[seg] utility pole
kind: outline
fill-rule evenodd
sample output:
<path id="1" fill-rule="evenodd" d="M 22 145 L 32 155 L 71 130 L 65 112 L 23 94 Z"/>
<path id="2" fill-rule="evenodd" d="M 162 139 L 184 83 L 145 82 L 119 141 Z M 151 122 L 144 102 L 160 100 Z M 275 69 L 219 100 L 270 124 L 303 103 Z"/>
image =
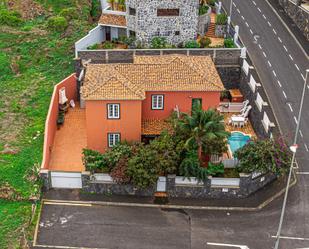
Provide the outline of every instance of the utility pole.
<path id="1" fill-rule="evenodd" d="M 233 0 L 230 0 L 230 13 L 229 11 L 230 15 L 230 18 L 232 18 L 232 12 Z"/>
<path id="2" fill-rule="evenodd" d="M 293 154 L 288 177 L 283 204 L 283 205 L 280 218 L 279 225 L 276 237 L 275 249 L 279 249 L 280 235 L 281 235 L 282 225 L 284 217 L 286 205 L 288 194 L 291 177 L 293 169 L 293 165 L 295 160 L 296 150 L 297 152 L 297 145 L 296 147 L 300 124 L 301 118 L 303 105 L 307 84 L 309 69 L 306 70 L 306 75 L 303 88 L 301 100 L 299 113 L 298 116 L 296 131 L 294 139 L 294 143 L 293 146 L 295 146 L 293 152 Z"/>

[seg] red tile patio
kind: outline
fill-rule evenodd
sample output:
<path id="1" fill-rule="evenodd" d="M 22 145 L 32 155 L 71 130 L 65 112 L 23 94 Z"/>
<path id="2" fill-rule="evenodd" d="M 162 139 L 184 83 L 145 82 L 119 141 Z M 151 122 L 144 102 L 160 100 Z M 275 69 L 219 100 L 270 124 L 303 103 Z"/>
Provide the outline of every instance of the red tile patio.
<path id="1" fill-rule="evenodd" d="M 82 161 L 82 149 L 86 147 L 86 132 L 85 111 L 84 109 L 80 109 L 78 104 L 75 108 L 70 108 L 65 117 L 65 121 L 61 128 L 56 131 L 53 147 L 51 154 L 51 159 L 49 165 L 49 170 L 70 171 L 84 171 L 84 167 Z"/>

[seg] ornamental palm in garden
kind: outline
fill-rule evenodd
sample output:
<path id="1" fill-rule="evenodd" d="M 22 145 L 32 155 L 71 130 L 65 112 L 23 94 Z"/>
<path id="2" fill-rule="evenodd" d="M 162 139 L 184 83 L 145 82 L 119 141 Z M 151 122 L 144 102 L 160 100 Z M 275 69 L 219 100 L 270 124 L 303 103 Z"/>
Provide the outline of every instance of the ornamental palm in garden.
<path id="1" fill-rule="evenodd" d="M 197 147 L 199 160 L 201 161 L 203 149 L 210 141 L 219 140 L 224 140 L 231 134 L 225 131 L 224 122 L 224 117 L 216 111 L 212 109 L 206 110 L 206 111 L 202 109 L 201 105 L 197 105 L 192 111 L 192 114 L 182 113 L 181 116 L 176 125 L 181 134 L 182 134 L 186 137 L 186 141 L 185 146 L 188 148 L 192 148 Z"/>

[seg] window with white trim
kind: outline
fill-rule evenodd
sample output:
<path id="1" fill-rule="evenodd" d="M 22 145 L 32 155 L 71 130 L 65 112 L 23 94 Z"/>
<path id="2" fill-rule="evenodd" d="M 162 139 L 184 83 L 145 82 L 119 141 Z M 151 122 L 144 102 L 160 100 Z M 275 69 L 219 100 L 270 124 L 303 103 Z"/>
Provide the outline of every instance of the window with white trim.
<path id="1" fill-rule="evenodd" d="M 163 110 L 164 108 L 164 95 L 152 95 L 152 109 L 155 110 Z"/>
<path id="2" fill-rule="evenodd" d="M 108 111 L 108 119 L 119 119 L 120 117 L 120 104 L 109 104 L 107 105 L 108 109 L 107 107 Z"/>
<path id="3" fill-rule="evenodd" d="M 112 147 L 118 143 L 120 142 L 120 133 L 109 133 L 108 136 L 108 147 Z"/>

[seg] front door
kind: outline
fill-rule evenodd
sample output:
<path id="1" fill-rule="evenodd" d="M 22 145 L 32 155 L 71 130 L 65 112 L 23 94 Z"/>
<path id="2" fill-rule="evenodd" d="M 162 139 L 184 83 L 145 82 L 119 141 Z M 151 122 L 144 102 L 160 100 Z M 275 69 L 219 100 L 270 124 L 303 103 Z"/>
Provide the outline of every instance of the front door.
<path id="1" fill-rule="evenodd" d="M 111 27 L 107 26 L 105 26 L 106 41 L 111 41 Z"/>
<path id="2" fill-rule="evenodd" d="M 194 110 L 196 108 L 200 106 L 202 106 L 202 99 L 200 98 L 193 98 L 192 101 L 192 110 Z"/>

